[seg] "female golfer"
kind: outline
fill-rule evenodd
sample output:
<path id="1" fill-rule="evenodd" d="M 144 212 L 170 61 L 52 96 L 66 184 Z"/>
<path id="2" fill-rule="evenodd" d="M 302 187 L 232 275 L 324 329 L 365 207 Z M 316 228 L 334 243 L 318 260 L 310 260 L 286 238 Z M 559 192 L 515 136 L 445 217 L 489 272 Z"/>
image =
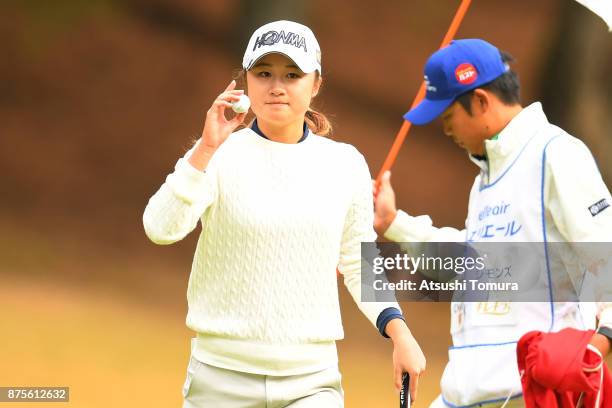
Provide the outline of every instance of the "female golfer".
<path id="1" fill-rule="evenodd" d="M 396 389 L 400 387 L 402 371 L 411 374 L 413 398 L 418 377 L 425 367 L 424 355 L 408 329 L 396 303 L 361 302 L 360 243 L 375 241 L 371 179 L 365 159 L 354 147 L 324 138 L 332 129 L 325 116 L 309 108 L 321 85 L 321 52 L 310 28 L 291 21 L 278 21 L 262 26 L 253 33 L 244 55 L 242 72 L 255 117 L 250 126 L 234 131 L 243 123 L 245 112 L 228 119 L 230 109 L 243 93 L 233 80 L 208 109 L 201 139 L 177 163 L 174 170 L 148 203 L 143 217 L 146 234 L 154 243 L 169 244 L 182 239 L 201 221 L 202 227 L 189 279 L 187 326 L 198 334 L 192 341 L 192 353 L 184 389 L 184 407 L 343 407 L 343 397 L 335 341 L 343 338 L 336 274 L 337 267 L 359 308 L 383 335 L 393 338 L 393 363 Z"/>

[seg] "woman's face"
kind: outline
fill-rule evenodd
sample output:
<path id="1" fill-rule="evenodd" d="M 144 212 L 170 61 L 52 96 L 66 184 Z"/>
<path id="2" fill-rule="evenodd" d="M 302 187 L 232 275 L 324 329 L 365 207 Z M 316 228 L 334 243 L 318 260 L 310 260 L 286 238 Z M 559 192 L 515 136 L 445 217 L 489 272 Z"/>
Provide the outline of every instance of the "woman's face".
<path id="1" fill-rule="evenodd" d="M 302 72 L 291 59 L 282 54 L 274 53 L 262 57 L 253 68 L 247 72 L 247 84 L 248 94 L 251 100 L 251 108 L 260 123 L 265 122 L 275 126 L 285 126 L 296 122 L 303 123 L 304 116 L 310 105 L 311 100 L 318 92 L 321 81 L 315 72 L 307 74 Z"/>

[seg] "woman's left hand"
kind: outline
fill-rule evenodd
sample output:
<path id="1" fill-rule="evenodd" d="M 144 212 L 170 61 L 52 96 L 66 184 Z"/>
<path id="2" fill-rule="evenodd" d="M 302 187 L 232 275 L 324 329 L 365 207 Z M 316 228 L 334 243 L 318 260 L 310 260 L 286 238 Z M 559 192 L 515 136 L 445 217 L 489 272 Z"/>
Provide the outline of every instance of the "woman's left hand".
<path id="1" fill-rule="evenodd" d="M 410 377 L 410 394 L 412 402 L 416 401 L 419 377 L 425 371 L 426 365 L 426 360 L 422 350 L 403 320 L 399 319 L 395 319 L 387 324 L 386 333 L 392 338 L 394 347 L 393 352 L 394 380 L 397 392 L 401 391 L 403 373 L 408 373 Z"/>

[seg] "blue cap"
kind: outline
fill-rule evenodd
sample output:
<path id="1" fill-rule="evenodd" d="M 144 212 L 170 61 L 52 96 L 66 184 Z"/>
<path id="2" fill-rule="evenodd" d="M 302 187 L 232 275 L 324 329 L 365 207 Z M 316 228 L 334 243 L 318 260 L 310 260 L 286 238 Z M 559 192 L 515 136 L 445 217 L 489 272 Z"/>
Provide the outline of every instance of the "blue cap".
<path id="1" fill-rule="evenodd" d="M 459 95 L 479 87 L 494 80 L 510 69 L 502 60 L 501 54 L 496 47 L 481 39 L 463 39 L 452 41 L 448 46 L 441 49 L 431 55 L 426 64 L 424 69 L 426 88 L 426 96 L 424 100 L 404 115 L 405 119 L 416 125 L 423 125 L 432 121 L 445 111 Z"/>

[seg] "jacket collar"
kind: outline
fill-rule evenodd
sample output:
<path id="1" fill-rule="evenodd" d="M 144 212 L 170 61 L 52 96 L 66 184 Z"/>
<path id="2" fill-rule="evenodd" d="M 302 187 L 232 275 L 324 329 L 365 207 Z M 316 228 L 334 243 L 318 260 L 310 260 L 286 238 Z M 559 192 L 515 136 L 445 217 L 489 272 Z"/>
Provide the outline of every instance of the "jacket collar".
<path id="1" fill-rule="evenodd" d="M 469 155 L 470 160 L 476 164 L 480 169 L 489 175 L 489 179 L 494 178 L 502 171 L 509 159 L 514 157 L 516 152 L 520 150 L 530 139 L 534 137 L 537 131 L 543 125 L 548 123 L 540 102 L 535 102 L 521 110 L 508 124 L 499 134 L 497 140 L 485 140 L 485 147 L 486 159 L 484 160 Z"/>

